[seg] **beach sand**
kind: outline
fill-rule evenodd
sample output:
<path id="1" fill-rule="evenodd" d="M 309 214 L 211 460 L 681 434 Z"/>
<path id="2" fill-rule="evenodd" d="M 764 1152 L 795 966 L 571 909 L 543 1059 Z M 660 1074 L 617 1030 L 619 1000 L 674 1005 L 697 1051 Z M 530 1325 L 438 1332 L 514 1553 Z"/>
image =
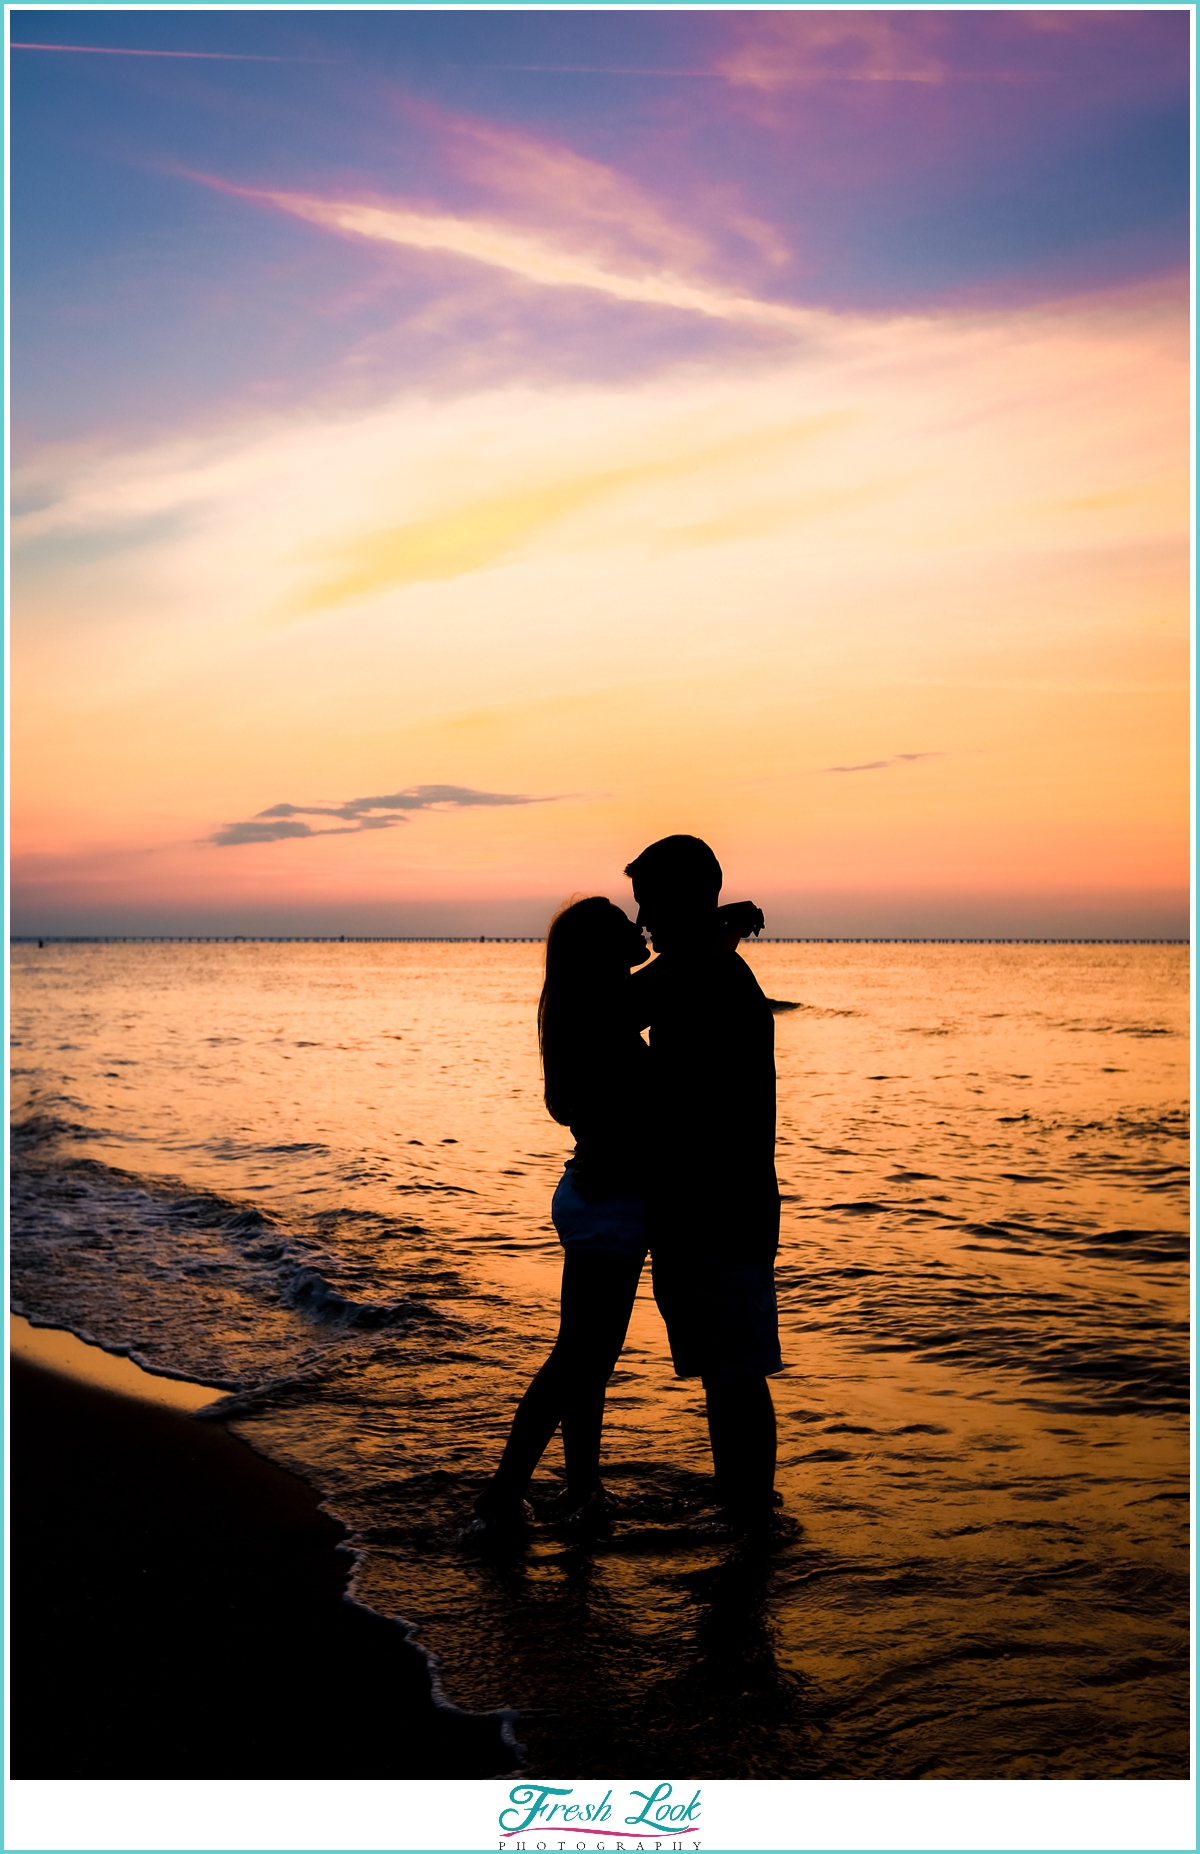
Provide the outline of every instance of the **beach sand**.
<path id="1" fill-rule="evenodd" d="M 472 1778 L 503 1773 L 517 1762 L 496 1717 L 466 1715 L 434 1706 L 427 1663 L 399 1626 L 343 1600 L 351 1559 L 339 1548 L 344 1528 L 319 1510 L 314 1492 L 217 1427 L 167 1407 L 85 1384 L 14 1356 L 11 1365 L 11 1527 L 12 1773 L 17 1778 Z"/>

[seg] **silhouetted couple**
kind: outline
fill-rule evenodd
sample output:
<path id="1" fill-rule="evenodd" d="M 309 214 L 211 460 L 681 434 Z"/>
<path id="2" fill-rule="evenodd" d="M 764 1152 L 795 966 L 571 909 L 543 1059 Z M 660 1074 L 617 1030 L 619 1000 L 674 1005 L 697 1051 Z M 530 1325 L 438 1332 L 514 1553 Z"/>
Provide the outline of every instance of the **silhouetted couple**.
<path id="1" fill-rule="evenodd" d="M 553 1220 L 564 1250 L 560 1329 L 554 1347 L 518 1407 L 500 1465 L 477 1504 L 476 1537 L 504 1537 L 526 1523 L 525 1489 L 548 1442 L 561 1423 L 567 1479 L 557 1515 L 569 1531 L 585 1536 L 606 1525 L 600 1451 L 605 1389 L 625 1339 L 643 1261 L 651 1253 L 654 1297 L 666 1324 L 676 1376 L 702 1378 L 718 1499 L 731 1526 L 752 1531 L 768 1524 L 773 1504 L 775 1421 L 767 1376 L 782 1369 L 773 1278 L 779 1226 L 779 1198 L 774 1167 L 775 1087 L 772 1010 L 736 944 L 763 924 L 753 904 L 717 907 L 723 872 L 712 850 L 698 838 L 674 835 L 649 846 L 627 869 L 639 911 L 636 925 L 609 900 L 596 896 L 569 904 L 550 925 L 538 1019 L 547 1108 L 575 1136 L 575 1150 L 552 1201 Z M 657 956 L 650 965 L 641 927 L 647 927 Z"/>

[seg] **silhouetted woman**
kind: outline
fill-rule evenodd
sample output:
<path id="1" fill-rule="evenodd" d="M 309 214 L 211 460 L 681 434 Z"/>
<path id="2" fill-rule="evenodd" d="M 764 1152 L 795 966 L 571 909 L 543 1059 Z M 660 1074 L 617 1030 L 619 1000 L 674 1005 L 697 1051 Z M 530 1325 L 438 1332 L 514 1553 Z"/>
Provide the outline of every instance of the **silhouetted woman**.
<path id="1" fill-rule="evenodd" d="M 623 1347 L 647 1245 L 644 1195 L 646 1090 L 649 1051 L 635 1027 L 630 970 L 650 957 L 640 932 L 621 910 L 601 896 L 575 901 L 560 912 L 549 927 L 538 1023 L 547 1108 L 555 1120 L 570 1127 L 576 1146 L 552 1201 L 552 1218 L 564 1250 L 559 1331 L 555 1345 L 520 1401 L 497 1472 L 476 1504 L 475 1536 L 499 1534 L 525 1521 L 524 1495 L 534 1469 L 561 1422 L 567 1479 L 562 1518 L 571 1529 L 588 1530 L 603 1525 L 604 1503 L 599 1467 L 605 1388 Z"/>

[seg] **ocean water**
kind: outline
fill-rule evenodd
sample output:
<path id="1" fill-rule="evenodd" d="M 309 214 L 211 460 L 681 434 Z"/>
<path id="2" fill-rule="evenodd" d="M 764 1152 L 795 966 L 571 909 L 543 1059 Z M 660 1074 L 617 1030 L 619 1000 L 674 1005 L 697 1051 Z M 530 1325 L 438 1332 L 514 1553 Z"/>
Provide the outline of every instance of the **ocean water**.
<path id="1" fill-rule="evenodd" d="M 613 1537 L 585 1550 L 538 1526 L 524 1552 L 498 1561 L 471 1557 L 457 1541 L 525 1383 L 553 1339 L 559 1258 L 548 1206 L 570 1139 L 542 1109 L 534 1025 L 542 949 L 532 944 L 20 945 L 12 953 L 12 1306 L 32 1319 L 233 1393 L 211 1415 L 314 1484 L 358 1539 L 357 1596 L 414 1626 L 456 1705 L 515 1709 L 530 1772 L 564 1777 L 1164 1778 L 1187 1776 L 1188 1466 L 1188 953 L 1179 946 L 761 945 L 746 952 L 768 995 L 798 1006 L 776 1016 L 783 1232 L 778 1271 L 785 1373 L 774 1380 L 785 1520 L 769 1545 L 732 1544 L 704 1530 L 713 1510 L 700 1387 L 674 1379 L 646 1275 L 608 1403 L 605 1476 L 619 1503 Z M 534 1483 L 535 1506 L 562 1484 L 557 1440 Z"/>

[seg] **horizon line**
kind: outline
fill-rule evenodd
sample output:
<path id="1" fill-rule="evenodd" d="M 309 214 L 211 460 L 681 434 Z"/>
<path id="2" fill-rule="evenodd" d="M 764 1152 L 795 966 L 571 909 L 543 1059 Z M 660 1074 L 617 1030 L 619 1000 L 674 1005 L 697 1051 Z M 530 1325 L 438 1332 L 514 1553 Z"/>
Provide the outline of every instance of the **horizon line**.
<path id="1" fill-rule="evenodd" d="M 45 934 L 9 934 L 9 945 L 90 944 L 545 944 L 546 934 L 538 935 L 428 935 L 173 934 Z M 749 939 L 746 944 L 835 945 L 1191 945 L 1191 936 L 1030 936 L 1000 935 L 768 936 Z"/>

